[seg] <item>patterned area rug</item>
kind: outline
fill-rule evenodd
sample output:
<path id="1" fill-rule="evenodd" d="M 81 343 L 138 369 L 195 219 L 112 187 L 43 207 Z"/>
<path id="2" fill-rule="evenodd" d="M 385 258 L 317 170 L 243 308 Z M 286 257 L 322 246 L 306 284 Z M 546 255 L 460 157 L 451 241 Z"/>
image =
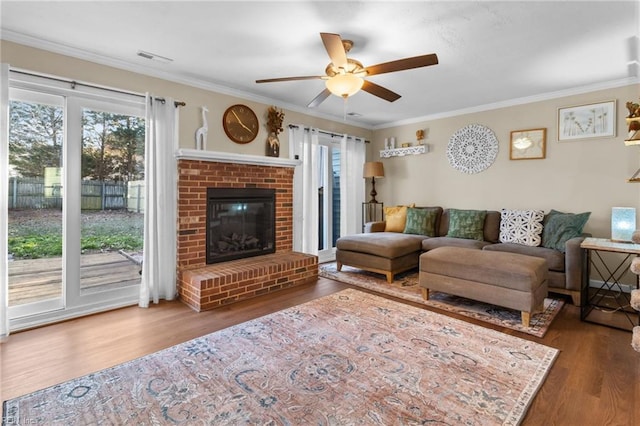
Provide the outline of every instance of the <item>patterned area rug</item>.
<path id="1" fill-rule="evenodd" d="M 423 300 L 421 290 L 418 284 L 418 270 L 397 274 L 393 284 L 387 283 L 385 276 L 378 274 L 347 266 L 343 266 L 342 271 L 337 271 L 335 262 L 320 264 L 318 275 L 342 282 L 437 308 L 536 336 L 543 337 L 547 331 L 551 323 L 564 305 L 563 300 L 547 298 L 544 303 L 544 312 L 531 315 L 530 327 L 526 328 L 522 324 L 520 311 L 509 309 L 439 292 L 430 292 L 428 301 Z"/>
<path id="2" fill-rule="evenodd" d="M 210 334 L 132 361 L 4 402 L 3 419 L 9 424 L 82 425 L 91 424 L 146 424 L 282 425 L 287 424 L 342 425 L 365 424 L 369 425 L 416 424 L 515 425 L 521 421 L 558 354 L 558 350 L 439 314 L 352 289 L 347 290 Z"/>

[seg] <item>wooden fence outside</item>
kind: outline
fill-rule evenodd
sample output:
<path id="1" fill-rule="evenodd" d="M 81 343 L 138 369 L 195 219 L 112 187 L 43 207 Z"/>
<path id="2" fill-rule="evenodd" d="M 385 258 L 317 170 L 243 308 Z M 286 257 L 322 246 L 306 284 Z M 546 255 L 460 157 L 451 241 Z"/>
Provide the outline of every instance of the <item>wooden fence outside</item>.
<path id="1" fill-rule="evenodd" d="M 88 181 L 84 180 L 82 184 L 82 194 L 81 209 L 88 210 L 127 209 L 133 211 L 142 211 L 139 206 L 144 204 L 144 191 L 140 189 L 140 183 L 136 182 L 135 190 L 129 195 L 129 186 L 126 182 Z M 62 186 L 55 183 L 46 183 L 45 178 L 34 178 L 12 177 L 9 180 L 8 209 L 29 209 L 62 208 Z"/>

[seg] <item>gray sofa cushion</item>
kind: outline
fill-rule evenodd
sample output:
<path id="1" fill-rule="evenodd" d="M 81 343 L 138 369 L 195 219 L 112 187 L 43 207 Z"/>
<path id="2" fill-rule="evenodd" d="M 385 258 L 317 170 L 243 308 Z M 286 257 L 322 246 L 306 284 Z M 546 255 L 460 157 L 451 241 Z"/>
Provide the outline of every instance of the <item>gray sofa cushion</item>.
<path id="1" fill-rule="evenodd" d="M 565 268 L 565 254 L 557 250 L 541 247 L 534 247 L 511 243 L 500 243 L 485 246 L 482 250 L 491 251 L 497 251 L 514 253 L 537 257 L 545 259 L 547 261 L 548 269 L 553 271 L 564 272 Z"/>
<path id="2" fill-rule="evenodd" d="M 336 245 L 337 249 L 340 250 L 372 254 L 391 259 L 397 258 L 411 253 L 420 251 L 422 240 L 426 237 L 421 235 L 408 234 L 393 232 L 378 232 L 374 234 L 358 234 L 342 237 L 337 240 Z"/>
<path id="3" fill-rule="evenodd" d="M 443 247 L 458 247 L 474 249 L 481 249 L 486 246 L 492 244 L 485 241 L 481 241 L 469 239 L 456 238 L 448 237 L 435 237 L 433 238 L 427 238 L 422 241 L 422 251 L 428 251 L 436 248 Z"/>

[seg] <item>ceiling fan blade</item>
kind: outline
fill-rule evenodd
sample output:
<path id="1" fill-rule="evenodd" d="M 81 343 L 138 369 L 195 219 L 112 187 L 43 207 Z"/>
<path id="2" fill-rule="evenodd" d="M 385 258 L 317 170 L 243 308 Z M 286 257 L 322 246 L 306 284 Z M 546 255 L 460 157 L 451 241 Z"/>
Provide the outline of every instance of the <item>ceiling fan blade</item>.
<path id="1" fill-rule="evenodd" d="M 436 54 L 430 54 L 426 55 L 418 56 L 379 64 L 366 67 L 367 74 L 371 76 L 372 75 L 387 73 L 422 67 L 438 64 L 438 59 Z"/>
<path id="2" fill-rule="evenodd" d="M 392 91 L 381 86 L 371 82 L 366 79 L 361 89 L 371 94 L 381 98 L 390 102 L 394 102 L 402 96 Z"/>
<path id="3" fill-rule="evenodd" d="M 321 79 L 326 76 L 300 76 L 296 77 L 290 77 L 278 78 L 266 79 L 256 80 L 256 83 L 265 83 L 276 82 L 291 81 L 304 80 Z"/>
<path id="4" fill-rule="evenodd" d="M 327 98 L 332 94 L 329 90 L 325 88 L 322 92 L 315 97 L 307 106 L 309 108 L 313 108 L 318 106 Z"/>
<path id="5" fill-rule="evenodd" d="M 325 33 L 320 33 L 323 43 L 328 54 L 333 64 L 337 68 L 342 68 L 346 69 L 347 63 L 347 58 L 343 43 L 341 38 L 339 34 Z"/>

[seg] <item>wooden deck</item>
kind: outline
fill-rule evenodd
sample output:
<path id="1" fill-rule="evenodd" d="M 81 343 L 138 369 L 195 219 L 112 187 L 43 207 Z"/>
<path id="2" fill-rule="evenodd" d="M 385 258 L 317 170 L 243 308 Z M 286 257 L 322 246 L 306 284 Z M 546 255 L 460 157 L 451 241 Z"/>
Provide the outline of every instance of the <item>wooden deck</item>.
<path id="1" fill-rule="evenodd" d="M 45 300 L 60 297 L 62 289 L 62 257 L 41 259 L 17 260 L 9 262 L 9 306 L 17 305 Z M 141 266 L 127 257 L 117 252 L 107 252 L 109 253 L 87 254 L 81 256 L 81 293 L 86 293 L 121 287 L 139 283 Z"/>

